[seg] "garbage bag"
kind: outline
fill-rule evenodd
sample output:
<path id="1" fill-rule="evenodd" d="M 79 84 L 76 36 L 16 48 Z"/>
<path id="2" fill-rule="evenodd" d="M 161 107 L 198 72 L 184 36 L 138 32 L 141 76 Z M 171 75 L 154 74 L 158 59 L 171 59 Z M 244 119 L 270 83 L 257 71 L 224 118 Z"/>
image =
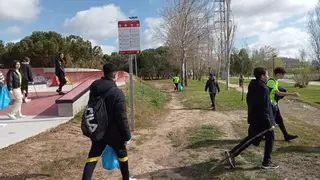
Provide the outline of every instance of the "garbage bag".
<path id="1" fill-rule="evenodd" d="M 0 87 L 1 85 L 0 90 L 0 110 L 4 109 L 11 103 L 11 99 L 10 94 L 6 86 L 4 85 L 6 84 L 0 83 Z"/>
<path id="2" fill-rule="evenodd" d="M 180 84 L 179 83 L 178 90 L 181 91 L 183 90 L 183 86 Z"/>
<path id="3" fill-rule="evenodd" d="M 119 169 L 120 167 L 118 158 L 115 152 L 110 146 L 106 146 L 106 147 L 101 157 L 102 157 L 102 165 L 104 169 L 108 170 L 112 170 L 116 168 Z"/>

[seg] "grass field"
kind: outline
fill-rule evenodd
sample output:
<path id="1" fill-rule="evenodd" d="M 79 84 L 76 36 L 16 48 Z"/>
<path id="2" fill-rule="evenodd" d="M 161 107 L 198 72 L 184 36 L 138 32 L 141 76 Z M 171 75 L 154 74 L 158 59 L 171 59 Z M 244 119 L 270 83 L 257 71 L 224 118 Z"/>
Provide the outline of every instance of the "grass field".
<path id="1" fill-rule="evenodd" d="M 211 103 L 209 95 L 209 93 L 204 91 L 205 89 L 205 82 L 201 82 L 190 80 L 187 87 L 182 92 L 183 96 L 186 100 L 183 104 L 188 108 L 192 108 L 207 109 L 210 107 Z M 237 90 L 231 89 L 227 92 L 225 84 L 221 83 L 219 84 L 221 92 L 216 94 L 216 106 L 217 110 L 222 111 L 242 110 L 246 109 L 246 105 L 245 101 L 241 101 L 241 94 L 236 91 Z"/>
<path id="2" fill-rule="evenodd" d="M 288 92 L 297 92 L 301 95 L 300 96 L 299 98 L 293 97 L 288 96 L 287 99 L 288 98 L 304 102 L 309 104 L 318 108 L 320 108 L 320 86 L 312 85 L 310 85 L 305 88 L 296 88 L 295 89 L 294 84 L 282 82 L 279 82 L 279 86 L 281 86 L 285 88 Z M 231 84 L 238 84 L 238 79 L 236 78 L 231 78 L 230 81 Z M 249 79 L 245 79 L 244 83 L 246 87 L 247 87 L 250 81 Z"/>
<path id="3" fill-rule="evenodd" d="M 309 124 L 290 115 L 285 117 L 287 129 L 291 132 L 298 134 L 299 138 L 289 143 L 282 140 L 283 136 L 278 127 L 275 131 L 276 138 L 274 149 L 272 156 L 274 162 L 280 164 L 281 169 L 276 171 L 266 171 L 262 170 L 258 167 L 251 169 L 246 169 L 248 166 L 259 165 L 263 156 L 263 150 L 264 144 L 262 141 L 260 147 L 250 147 L 241 154 L 241 158 L 237 158 L 237 165 L 240 167 L 233 171 L 227 171 L 222 168 L 218 169 L 214 176 L 218 179 L 233 179 L 237 180 L 252 179 L 258 179 L 279 180 L 292 175 L 288 172 L 296 171 L 299 166 L 299 176 L 304 173 L 307 176 L 315 177 L 320 174 L 316 171 L 311 170 L 314 165 L 314 160 L 319 160 L 320 144 L 318 140 L 320 137 L 320 130 L 319 126 Z M 207 152 L 226 149 L 230 149 L 237 144 L 239 140 L 228 139 L 224 140 L 221 137 L 227 133 L 223 131 L 213 124 L 201 125 L 188 129 L 188 138 L 189 144 L 188 148 L 198 151 L 203 151 Z M 209 94 L 204 92 L 204 83 L 196 81 L 189 81 L 189 85 L 184 90 L 182 94 L 185 99 L 185 106 L 189 108 L 208 108 L 210 104 Z M 218 112 L 229 113 L 240 110 L 246 110 L 246 105 L 244 101 L 240 101 L 241 97 L 241 93 L 232 89 L 228 91 L 225 90 L 225 85 L 220 83 L 221 89 L 221 93 L 217 95 Z M 245 120 L 240 120 L 231 122 L 234 131 L 238 134 L 238 138 L 246 137 L 248 125 Z M 311 97 L 317 88 L 312 86 L 298 91 L 302 96 Z M 287 83 L 284 83 L 284 87 L 290 91 L 296 90 Z M 233 79 L 232 83 L 234 84 L 238 82 Z M 310 101 L 307 98 L 303 101 Z M 246 84 L 250 81 L 246 79 Z"/>

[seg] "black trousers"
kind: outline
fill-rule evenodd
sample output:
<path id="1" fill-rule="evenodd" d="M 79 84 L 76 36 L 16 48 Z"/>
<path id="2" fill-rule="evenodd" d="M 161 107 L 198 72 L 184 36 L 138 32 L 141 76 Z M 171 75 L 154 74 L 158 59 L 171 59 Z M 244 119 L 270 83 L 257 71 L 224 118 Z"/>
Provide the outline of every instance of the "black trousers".
<path id="1" fill-rule="evenodd" d="M 58 91 L 62 91 L 62 87 L 67 83 L 64 75 L 57 75 L 59 82 L 59 86 Z"/>
<path id="2" fill-rule="evenodd" d="M 213 107 L 215 107 L 215 99 L 216 93 L 209 93 L 211 101 Z"/>
<path id="3" fill-rule="evenodd" d="M 179 83 L 174 83 L 175 87 L 175 90 L 178 90 L 178 87 Z"/>
<path id="4" fill-rule="evenodd" d="M 23 83 L 21 87 L 22 94 L 26 97 L 28 97 L 28 81 L 27 83 Z M 22 92 L 25 91 L 25 93 Z"/>
<path id="5" fill-rule="evenodd" d="M 284 121 L 281 115 L 280 109 L 279 109 L 278 105 L 276 105 L 272 104 L 273 109 L 273 113 L 275 118 L 276 125 L 277 123 L 279 127 L 285 138 L 288 134 L 288 133 L 284 124 Z"/>
<path id="6" fill-rule="evenodd" d="M 248 131 L 248 136 L 241 141 L 238 145 L 233 148 L 230 152 L 232 155 L 234 157 L 239 156 L 238 155 L 252 144 L 258 146 L 261 140 L 263 135 L 257 138 L 250 143 L 249 143 L 245 145 L 245 143 L 249 141 L 250 139 L 258 134 L 264 130 L 259 130 L 255 129 L 255 127 L 250 125 Z M 265 138 L 264 156 L 262 164 L 267 165 L 270 163 L 271 163 L 271 155 L 274 144 L 274 131 L 272 130 L 273 131 L 269 131 L 264 134 Z"/>
<path id="7" fill-rule="evenodd" d="M 109 144 L 106 142 L 101 141 L 97 142 L 92 141 L 91 149 L 90 149 L 87 162 L 84 168 L 82 179 L 83 180 L 91 180 L 92 176 L 98 160 L 99 160 L 106 146 L 108 145 L 114 149 L 119 159 L 120 168 L 123 179 L 124 180 L 129 180 L 129 175 L 128 158 L 127 153 L 126 146 L 123 142 L 123 144 Z"/>

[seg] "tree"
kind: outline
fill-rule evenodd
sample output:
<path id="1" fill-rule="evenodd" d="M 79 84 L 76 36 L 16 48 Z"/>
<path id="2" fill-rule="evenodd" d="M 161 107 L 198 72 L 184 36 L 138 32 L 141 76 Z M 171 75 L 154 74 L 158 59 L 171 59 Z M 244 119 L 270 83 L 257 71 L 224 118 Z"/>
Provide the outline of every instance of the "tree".
<path id="1" fill-rule="evenodd" d="M 310 37 L 309 41 L 311 45 L 313 54 L 313 61 L 315 61 L 314 65 L 319 65 L 320 63 L 320 0 L 318 0 L 318 2 L 314 10 L 309 12 L 308 16 L 307 25 L 308 30 Z"/>
<path id="2" fill-rule="evenodd" d="M 209 5 L 210 1 L 206 0 L 167 0 L 167 4 L 162 11 L 162 16 L 164 20 L 161 29 L 165 30 L 160 32 L 162 33 L 156 32 L 161 35 L 158 37 L 162 38 L 173 53 L 175 58 L 180 61 L 181 76 L 181 80 L 187 86 L 187 76 L 188 68 L 187 64 L 190 59 L 196 59 L 194 53 L 198 53 L 194 49 L 199 49 L 199 37 L 205 36 L 208 31 L 213 29 L 213 23 L 210 23 L 209 19 L 212 17 L 213 7 Z"/>
<path id="3" fill-rule="evenodd" d="M 246 75 L 250 75 L 252 72 L 252 62 L 250 59 L 246 49 L 242 48 L 240 51 L 234 50 L 233 51 L 232 55 L 231 53 L 230 62 L 231 60 L 230 70 L 232 75 L 241 75 L 239 74 Z"/>
<path id="4" fill-rule="evenodd" d="M 33 67 L 54 67 L 54 59 L 60 52 L 64 53 L 67 60 L 66 67 L 79 67 L 96 68 L 100 68 L 102 63 L 103 53 L 101 47 L 97 46 L 93 47 L 90 41 L 85 40 L 79 36 L 71 35 L 64 37 L 60 34 L 56 32 L 52 31 L 45 32 L 41 31 L 34 31 L 31 35 L 23 38 L 20 42 L 14 43 L 7 43 L 5 46 L 3 41 L 0 42 L 0 60 L 6 67 L 10 67 L 13 59 L 21 60 L 25 56 L 31 57 Z"/>

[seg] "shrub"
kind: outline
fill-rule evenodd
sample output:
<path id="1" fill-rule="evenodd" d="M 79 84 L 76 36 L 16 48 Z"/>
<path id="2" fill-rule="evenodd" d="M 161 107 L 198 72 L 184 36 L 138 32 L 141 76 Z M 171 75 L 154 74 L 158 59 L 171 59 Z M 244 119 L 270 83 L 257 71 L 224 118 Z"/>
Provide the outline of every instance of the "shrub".
<path id="1" fill-rule="evenodd" d="M 312 78 L 312 75 L 310 73 L 310 65 L 304 65 L 303 67 L 299 68 L 293 69 L 293 76 L 294 74 L 293 79 L 295 80 L 295 84 L 294 87 L 304 88 L 307 87 Z"/>

